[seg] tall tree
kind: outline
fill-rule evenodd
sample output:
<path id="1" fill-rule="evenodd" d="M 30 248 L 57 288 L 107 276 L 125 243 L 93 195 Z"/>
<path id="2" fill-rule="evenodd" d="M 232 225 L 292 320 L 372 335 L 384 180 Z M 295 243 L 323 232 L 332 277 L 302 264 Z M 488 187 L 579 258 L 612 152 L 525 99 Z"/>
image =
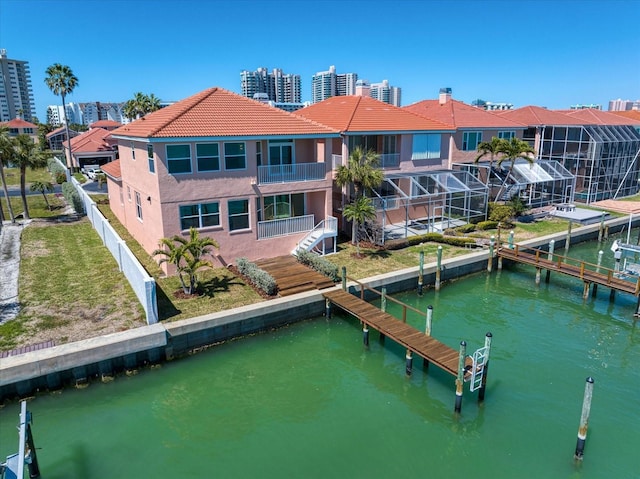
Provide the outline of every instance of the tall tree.
<path id="1" fill-rule="evenodd" d="M 363 224 L 368 220 L 372 220 L 376 218 L 376 210 L 370 198 L 365 196 L 361 196 L 345 207 L 343 213 L 346 219 L 352 221 L 355 226 L 356 224 L 355 233 L 355 240 L 357 256 L 360 256 L 359 242 L 358 227 Z"/>
<path id="2" fill-rule="evenodd" d="M 134 97 L 126 102 L 122 110 L 123 114 L 130 119 L 137 119 L 147 114 L 160 109 L 160 99 L 153 94 L 147 95 L 140 92 L 136 92 Z"/>
<path id="3" fill-rule="evenodd" d="M 26 172 L 27 168 L 34 169 L 40 169 L 46 167 L 46 156 L 39 151 L 34 141 L 27 134 L 21 134 L 16 137 L 15 154 L 14 158 L 20 170 L 20 189 L 24 212 L 23 215 L 24 219 L 30 219 L 26 194 Z"/>
<path id="4" fill-rule="evenodd" d="M 156 250 L 151 254 L 154 256 L 163 256 L 159 261 L 159 265 L 166 262 L 173 264 L 176 268 L 184 293 L 190 295 L 195 294 L 198 282 L 197 272 L 203 268 L 208 268 L 213 267 L 211 263 L 203 258 L 208 255 L 212 257 L 214 248 L 219 248 L 218 243 L 213 239 L 209 237 L 200 237 L 196 228 L 190 228 L 188 240 L 180 235 L 175 235 L 170 238 L 163 238 L 159 241 L 162 248 Z"/>
<path id="5" fill-rule="evenodd" d="M 378 154 L 372 150 L 365 151 L 362 147 L 358 146 L 350 154 L 347 165 L 341 165 L 337 167 L 335 181 L 338 186 L 352 185 L 354 190 L 354 201 L 361 197 L 365 194 L 366 190 L 375 188 L 381 185 L 384 179 L 384 173 L 379 169 L 380 159 Z M 352 228 L 352 242 L 356 244 L 356 223 L 354 222 Z"/>
<path id="6" fill-rule="evenodd" d="M 50 182 L 35 181 L 31 183 L 30 188 L 31 191 L 39 192 L 42 194 L 48 209 L 51 210 L 51 207 L 49 203 L 48 199 L 46 195 L 47 192 L 54 192 L 54 185 Z"/>
<path id="7" fill-rule="evenodd" d="M 534 163 L 535 150 L 525 141 L 514 137 L 509 140 L 503 140 L 498 152 L 502 155 L 497 162 L 499 168 L 505 161 L 509 162 L 509 168 L 506 176 L 496 197 L 497 199 L 502 193 L 508 179 L 511 175 L 515 165 L 516 160 L 523 159 L 530 164 Z"/>
<path id="8" fill-rule="evenodd" d="M 69 162 L 67 170 L 67 181 L 70 181 L 73 160 L 71 152 L 71 139 L 69 131 L 69 120 L 66 116 L 66 110 L 65 97 L 73 92 L 78 84 L 78 79 L 73 73 L 70 67 L 56 63 L 47 68 L 45 72 L 46 75 L 45 82 L 48 88 L 56 95 L 61 96 L 63 110 L 65 113 L 65 128 L 67 141 L 67 145 L 69 152 Z"/>
<path id="9" fill-rule="evenodd" d="M 11 203 L 4 171 L 4 166 L 9 164 L 9 162 L 15 153 L 14 145 L 12 139 L 9 135 L 8 127 L 4 126 L 0 126 L 0 178 L 10 217 L 12 223 L 15 223 L 15 217 Z"/>

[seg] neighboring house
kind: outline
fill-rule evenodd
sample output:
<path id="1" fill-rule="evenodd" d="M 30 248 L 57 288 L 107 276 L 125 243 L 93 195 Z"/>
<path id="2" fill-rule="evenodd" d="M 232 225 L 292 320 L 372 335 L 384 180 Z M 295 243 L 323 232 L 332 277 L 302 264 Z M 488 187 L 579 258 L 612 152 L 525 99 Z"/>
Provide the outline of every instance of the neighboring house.
<path id="1" fill-rule="evenodd" d="M 48 143 L 50 150 L 57 151 L 63 151 L 63 146 L 67 141 L 66 129 L 65 126 L 61 126 L 52 131 L 46 135 L 46 139 Z M 69 129 L 69 135 L 73 138 L 81 134 L 75 130 Z"/>
<path id="2" fill-rule="evenodd" d="M 633 121 L 612 113 L 593 109 L 555 111 L 533 106 L 496 113 L 499 115 L 527 125 L 523 139 L 533 144 L 537 154 L 536 161 L 551 160 L 557 161 L 561 166 L 575 176 L 575 188 L 566 195 L 573 200 L 588 203 L 605 199 L 634 195 L 640 191 L 640 162 L 638 155 L 640 148 L 640 135 Z"/>
<path id="3" fill-rule="evenodd" d="M 619 116 L 623 117 L 630 121 L 634 128 L 640 132 L 640 110 L 630 110 L 626 111 L 609 111 L 609 113 L 615 114 Z"/>
<path id="4" fill-rule="evenodd" d="M 122 124 L 116 121 L 108 120 L 99 120 L 89 124 L 89 129 L 101 128 L 108 131 L 112 131 L 122 126 Z"/>
<path id="5" fill-rule="evenodd" d="M 9 130 L 9 135 L 13 137 L 17 136 L 21 134 L 25 134 L 29 136 L 35 143 L 39 143 L 38 134 L 38 126 L 34 124 L 24 120 L 20 118 L 16 118 L 6 122 L 2 123 L 1 126 L 6 126 Z"/>
<path id="6" fill-rule="evenodd" d="M 69 154 L 68 144 L 65 141 L 62 145 L 67 163 L 72 169 L 80 169 L 87 165 L 102 165 L 117 159 L 117 151 L 114 140 L 111 136 L 111 132 L 100 128 L 93 128 L 71 139 L 71 147 L 72 155 Z"/>
<path id="7" fill-rule="evenodd" d="M 251 260 L 291 253 L 315 227 L 325 221 L 331 226 L 332 198 L 331 164 L 333 141 L 340 137 L 336 130 L 220 88 L 210 88 L 134 121 L 111 132 L 118 144 L 119 160 L 105 167 L 111 209 L 126 228 L 149 254 L 157 249 L 162 238 L 188 234 L 190 227 L 196 227 L 203 236 L 211 236 L 221 245 L 216 261 L 224 266 L 243 256 Z M 330 236 L 314 240 L 333 243 L 337 232 L 335 226 L 324 231 Z M 165 272 L 172 269 L 165 264 Z"/>
<path id="8" fill-rule="evenodd" d="M 415 114 L 403 108 L 396 107 L 365 96 L 336 96 L 299 110 L 296 114 L 340 131 L 341 137 L 335 139 L 332 150 L 336 152 L 333 159 L 334 170 L 340 165 L 347 165 L 351 152 L 359 146 L 378 154 L 384 175 L 384 181 L 381 187 L 371 193 L 378 212 L 378 234 L 374 235 L 376 241 L 415 234 L 417 230 L 440 230 L 448 225 L 453 216 L 463 223 L 475 218 L 484 219 L 486 212 L 486 187 L 466 172 L 453 172 L 448 167 L 450 137 L 455 131 L 452 125 Z M 334 215 L 340 216 L 344 206 L 351 201 L 352 192 L 347 188 L 335 188 Z M 350 232 L 343 221 L 342 228 Z"/>
<path id="9" fill-rule="evenodd" d="M 426 100 L 404 107 L 412 112 L 451 123 L 456 127 L 456 132 L 451 138 L 451 146 L 449 150 L 449 168 L 468 170 L 480 181 L 489 187 L 491 198 L 501 201 L 506 201 L 518 196 L 528 207 L 538 207 L 570 201 L 568 193 L 572 191 L 574 176 L 555 162 L 539 161 L 532 166 L 525 160 L 518 160 L 511 169 L 511 164 L 503 163 L 498 167 L 499 154 L 492 158 L 490 154 L 485 155 L 479 162 L 475 161 L 479 154 L 478 147 L 483 142 L 491 142 L 493 137 L 508 140 L 512 138 L 524 139 L 527 125 L 515 119 L 452 99 L 450 88 L 445 88 L 440 91 L 439 100 Z"/>

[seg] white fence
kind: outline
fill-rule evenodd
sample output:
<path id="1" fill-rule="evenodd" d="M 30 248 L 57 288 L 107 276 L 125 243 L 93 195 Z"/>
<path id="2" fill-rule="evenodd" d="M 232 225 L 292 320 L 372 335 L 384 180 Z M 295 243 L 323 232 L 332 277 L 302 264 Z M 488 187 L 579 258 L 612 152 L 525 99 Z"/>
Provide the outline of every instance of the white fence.
<path id="1" fill-rule="evenodd" d="M 124 274 L 145 311 L 147 324 L 153 324 L 158 322 L 158 317 L 155 279 L 150 276 L 99 210 L 97 205 L 73 176 L 71 180 L 83 203 L 86 214 L 98 234 L 117 262 L 120 270 Z"/>

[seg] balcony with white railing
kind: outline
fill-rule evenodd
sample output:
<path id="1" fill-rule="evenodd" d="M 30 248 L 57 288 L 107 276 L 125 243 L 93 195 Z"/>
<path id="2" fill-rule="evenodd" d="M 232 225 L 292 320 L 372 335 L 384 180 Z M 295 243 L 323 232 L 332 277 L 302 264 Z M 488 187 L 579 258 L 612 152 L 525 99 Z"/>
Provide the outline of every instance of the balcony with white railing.
<path id="1" fill-rule="evenodd" d="M 314 215 L 307 215 L 303 216 L 285 218 L 263 221 L 259 221 L 257 225 L 257 231 L 258 239 L 265 239 L 311 231 L 315 227 L 314 219 Z"/>
<path id="2" fill-rule="evenodd" d="M 297 163 L 295 164 L 276 165 L 262 166 L 258 166 L 258 184 L 268 184 L 313 181 L 324 180 L 326 175 L 326 163 Z"/>

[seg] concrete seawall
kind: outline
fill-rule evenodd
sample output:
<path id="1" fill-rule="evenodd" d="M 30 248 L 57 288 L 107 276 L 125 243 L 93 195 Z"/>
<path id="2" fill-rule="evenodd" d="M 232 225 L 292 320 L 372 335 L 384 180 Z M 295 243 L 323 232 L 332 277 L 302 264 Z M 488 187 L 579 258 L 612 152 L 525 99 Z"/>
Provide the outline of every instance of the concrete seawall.
<path id="1" fill-rule="evenodd" d="M 179 357 L 199 348 L 241 336 L 324 315 L 325 301 L 320 291 L 313 291 L 284 298 L 279 298 L 235 309 L 174 322 L 161 323 L 0 359 L 0 401 L 28 396 L 39 391 L 58 389 L 65 386 L 83 384 L 94 378 L 105 378 L 121 372 Z M 442 261 L 441 281 L 445 282 L 466 275 L 486 270 L 489 251 L 483 250 Z M 365 279 L 360 281 L 375 289 L 385 286 L 390 294 L 417 288 L 418 266 Z M 521 244 L 544 249 L 553 238 L 556 245 L 556 254 L 561 254 L 566 240 L 566 232 L 521 242 Z M 571 235 L 572 244 L 597 239 L 600 224 L 578 227 Z M 424 289 L 431 287 L 435 281 L 436 262 L 424 265 Z M 606 222 L 611 233 L 618 232 L 628 225 L 628 218 L 620 218 Z M 356 283 L 348 283 L 350 291 L 358 290 Z"/>

